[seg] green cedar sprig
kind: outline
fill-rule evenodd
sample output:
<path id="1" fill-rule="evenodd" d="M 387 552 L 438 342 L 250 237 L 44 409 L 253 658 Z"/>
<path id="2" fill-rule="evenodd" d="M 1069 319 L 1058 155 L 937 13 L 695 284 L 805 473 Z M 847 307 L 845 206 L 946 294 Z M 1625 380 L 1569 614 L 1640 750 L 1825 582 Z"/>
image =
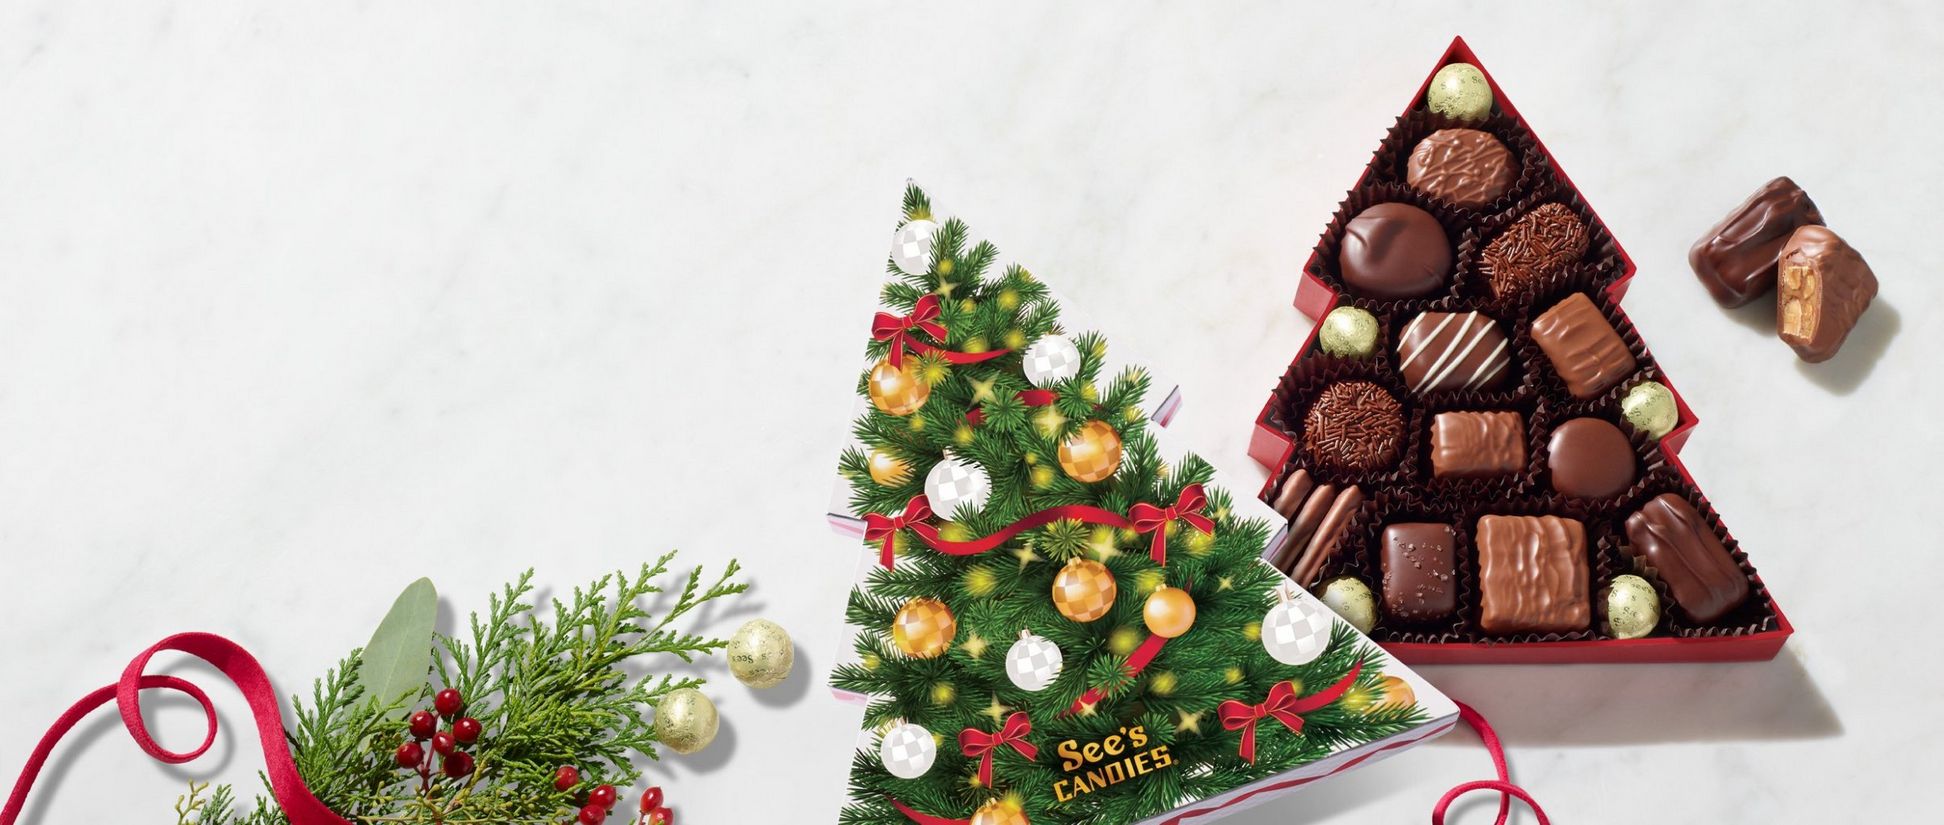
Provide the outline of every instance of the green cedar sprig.
<path id="1" fill-rule="evenodd" d="M 552 787 L 552 773 L 559 765 L 577 765 L 586 781 L 628 787 L 641 778 L 633 755 L 659 759 L 649 711 L 670 691 L 703 685 L 704 678 L 668 674 L 634 676 L 639 658 L 666 653 L 689 663 L 725 647 L 726 641 L 680 630 L 675 622 L 705 603 L 744 592 L 748 585 L 733 580 L 741 568 L 733 559 L 711 583 L 699 566 L 690 571 L 678 590 L 666 591 L 655 581 L 668 572 L 676 554 L 672 551 L 633 573 L 615 572 L 552 602 L 550 622 L 536 615 L 531 570 L 490 598 L 484 616 L 474 612 L 464 636 L 436 636 L 429 654 L 436 683 L 389 705 L 367 700 L 358 680 L 359 651 L 354 651 L 315 683 L 309 702 L 293 696 L 296 723 L 287 734 L 299 771 L 312 791 L 335 812 L 354 822 L 423 825 L 472 825 L 476 823 L 554 823 L 573 814 L 569 798 Z M 475 774 L 462 780 L 438 779 L 430 798 L 417 795 L 417 774 L 397 768 L 391 754 L 406 738 L 400 711 L 429 705 L 432 695 L 442 686 L 457 687 L 468 699 L 468 713 L 482 722 L 485 732 L 473 750 Z M 287 820 L 266 796 L 257 796 L 250 811 L 236 811 L 234 791 L 227 786 L 194 785 L 177 803 L 178 825 L 286 825 Z"/>

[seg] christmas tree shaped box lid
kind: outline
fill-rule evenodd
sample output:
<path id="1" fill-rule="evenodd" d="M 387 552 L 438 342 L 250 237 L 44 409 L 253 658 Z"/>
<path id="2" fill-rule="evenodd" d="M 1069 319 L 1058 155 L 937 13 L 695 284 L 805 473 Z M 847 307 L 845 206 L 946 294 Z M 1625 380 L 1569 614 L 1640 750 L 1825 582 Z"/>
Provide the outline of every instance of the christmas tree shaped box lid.
<path id="1" fill-rule="evenodd" d="M 833 689 L 865 702 L 843 821 L 857 823 L 963 823 L 1158 822 L 1231 813 L 1443 733 L 1459 718 L 1452 702 L 1283 575 L 1266 559 L 1298 545 L 1270 507 L 1241 494 L 1205 461 L 1171 443 L 1142 411 L 1150 380 L 1138 365 L 1107 371 L 1108 340 L 1096 332 L 1065 331 L 1066 310 L 1020 269 L 960 289 L 1014 310 L 1004 325 L 1024 330 L 1023 352 L 1044 336 L 1067 336 L 1080 360 L 1056 381 L 1034 382 L 1030 358 L 1003 357 L 953 365 L 927 376 L 934 398 L 977 397 L 984 414 L 942 437 L 899 425 L 901 405 L 881 403 L 868 375 L 860 383 L 873 402 L 855 428 L 864 447 L 845 453 L 843 469 L 862 490 L 868 547 L 846 610 L 852 648 L 831 675 Z M 896 444 L 912 475 L 947 466 L 952 477 L 975 482 L 937 495 L 873 479 L 867 450 Z M 912 276 L 886 298 L 900 310 L 936 292 L 935 274 Z M 1340 535 L 1360 502 L 1347 499 L 1310 532 Z M 921 191 L 906 195 L 906 217 L 930 208 Z"/>
<path id="2" fill-rule="evenodd" d="M 909 186 L 905 215 L 894 230 L 881 297 L 885 305 L 872 318 L 850 433 L 827 510 L 828 523 L 840 534 L 857 537 L 866 530 L 865 515 L 889 499 L 901 503 L 929 489 L 933 509 L 948 518 L 960 495 L 979 496 L 979 479 L 953 473 L 954 465 L 916 467 L 910 451 L 928 454 L 937 446 L 969 453 L 976 445 L 951 440 L 979 430 L 990 416 L 1003 428 L 1026 416 L 1044 413 L 1060 384 L 1073 378 L 1082 366 L 1081 345 L 1095 348 L 1090 369 L 1100 374 L 1117 374 L 1139 362 L 1127 347 L 1106 348 L 1100 338 L 1082 333 L 1097 326 L 1052 288 L 1018 265 L 1002 263 L 997 246 L 971 238 L 965 223 L 936 216 L 928 196 Z M 1143 390 L 1126 410 L 1164 428 L 1181 407 L 1179 386 L 1164 374 L 1143 365 Z M 938 381 L 953 370 L 991 363 L 1007 365 L 990 384 Z"/>
<path id="3" fill-rule="evenodd" d="M 1373 501 L 1343 541 L 1315 563 L 1290 569 L 1306 588 L 1346 576 L 1386 587 L 1372 639 L 1412 663 L 1711 661 L 1772 658 L 1793 629 L 1677 454 L 1696 420 L 1619 306 L 1636 267 L 1463 39 L 1454 39 L 1373 154 L 1304 266 L 1294 304 L 1319 322 L 1257 417 L 1249 454 L 1271 471 L 1261 497 L 1299 525 L 1318 491 L 1357 488 Z M 1393 588 L 1401 533 L 1391 528 L 1430 522 L 1450 528 L 1456 592 L 1435 604 Z M 1403 431 L 1365 428 L 1373 399 L 1407 422 Z"/>

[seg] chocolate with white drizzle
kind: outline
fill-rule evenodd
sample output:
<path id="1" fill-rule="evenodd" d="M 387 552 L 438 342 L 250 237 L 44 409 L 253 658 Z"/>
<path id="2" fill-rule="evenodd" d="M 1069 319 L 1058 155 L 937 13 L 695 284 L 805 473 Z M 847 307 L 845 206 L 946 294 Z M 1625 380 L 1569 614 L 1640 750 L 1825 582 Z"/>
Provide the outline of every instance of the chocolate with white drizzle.
<path id="1" fill-rule="evenodd" d="M 1433 392 L 1493 389 L 1503 384 L 1511 372 L 1508 338 L 1495 320 L 1478 312 L 1451 313 L 1441 312 L 1424 312 L 1412 320 L 1404 329 L 1397 345 L 1397 354 L 1405 385 L 1413 392 L 1420 395 Z"/>

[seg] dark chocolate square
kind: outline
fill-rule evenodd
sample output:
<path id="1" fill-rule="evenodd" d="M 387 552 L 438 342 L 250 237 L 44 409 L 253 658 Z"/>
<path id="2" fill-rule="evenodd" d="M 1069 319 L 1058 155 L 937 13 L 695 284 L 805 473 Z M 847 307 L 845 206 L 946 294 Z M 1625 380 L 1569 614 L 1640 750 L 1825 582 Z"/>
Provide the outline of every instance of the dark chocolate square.
<path id="1" fill-rule="evenodd" d="M 1481 627 L 1489 633 L 1568 632 L 1586 630 L 1590 623 L 1589 564 L 1584 525 L 1577 520 L 1548 515 L 1544 516 L 1484 516 L 1479 519 L 1474 539 L 1480 568 Z"/>
<path id="2" fill-rule="evenodd" d="M 1438 523 L 1400 523 L 1387 526 L 1383 534 L 1381 561 L 1384 601 L 1387 614 L 1408 621 L 1423 621 L 1449 617 L 1456 610 L 1456 532 L 1450 525 Z"/>

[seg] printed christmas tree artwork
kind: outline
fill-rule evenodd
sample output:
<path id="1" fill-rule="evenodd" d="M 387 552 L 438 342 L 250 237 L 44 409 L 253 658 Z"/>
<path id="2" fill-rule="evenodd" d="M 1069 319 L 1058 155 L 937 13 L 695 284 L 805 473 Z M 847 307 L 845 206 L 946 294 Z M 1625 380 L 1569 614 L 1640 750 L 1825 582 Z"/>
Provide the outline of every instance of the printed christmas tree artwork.
<path id="1" fill-rule="evenodd" d="M 1063 308 L 1031 272 L 1000 261 L 992 243 L 974 240 L 964 222 L 936 218 L 925 193 L 910 187 L 857 392 L 869 402 L 852 424 L 857 443 L 839 459 L 872 563 L 850 596 L 846 619 L 855 630 L 853 658 L 835 667 L 833 687 L 868 698 L 844 823 L 1133 823 L 1188 809 L 1213 812 L 1253 794 L 1273 793 L 1345 767 L 1345 754 L 1404 747 L 1449 728 L 1456 708 L 1260 559 L 1273 534 L 1273 510 L 1232 493 L 1209 463 L 1168 443 L 1142 411 L 1153 380 L 1138 365 L 1107 372 L 1108 338 L 1063 324 Z"/>
<path id="2" fill-rule="evenodd" d="M 1272 472 L 1263 496 L 1292 527 L 1272 559 L 1305 588 L 1357 580 L 1381 595 L 1371 638 L 1409 662 L 1693 661 L 1772 658 L 1792 629 L 1677 454 L 1695 420 L 1619 305 L 1635 266 L 1462 40 L 1455 40 L 1374 153 L 1304 267 L 1295 305 L 1319 323 L 1260 415 L 1249 453 Z M 1317 520 L 1322 512 L 1348 512 L 1347 525 Z"/>

